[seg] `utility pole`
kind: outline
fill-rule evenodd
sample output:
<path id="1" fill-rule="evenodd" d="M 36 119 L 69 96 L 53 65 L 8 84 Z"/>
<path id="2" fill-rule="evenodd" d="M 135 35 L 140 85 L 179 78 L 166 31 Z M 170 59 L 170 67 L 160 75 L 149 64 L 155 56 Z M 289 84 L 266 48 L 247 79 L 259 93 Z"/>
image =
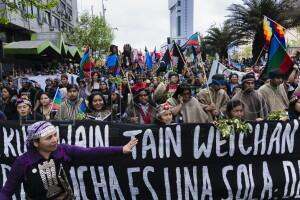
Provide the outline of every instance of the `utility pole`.
<path id="1" fill-rule="evenodd" d="M 103 18 L 105 21 L 105 17 L 106 7 L 105 9 L 103 0 L 102 1 L 102 12 Z"/>

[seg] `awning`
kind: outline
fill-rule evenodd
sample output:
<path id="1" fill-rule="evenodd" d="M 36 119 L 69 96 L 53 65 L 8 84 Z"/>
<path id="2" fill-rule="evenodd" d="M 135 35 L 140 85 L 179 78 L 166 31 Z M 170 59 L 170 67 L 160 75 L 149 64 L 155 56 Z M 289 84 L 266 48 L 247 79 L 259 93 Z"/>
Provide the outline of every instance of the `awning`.
<path id="1" fill-rule="evenodd" d="M 59 39 L 56 44 L 48 40 L 43 40 L 25 41 L 13 42 L 8 44 L 4 46 L 4 54 L 8 56 L 12 55 L 16 56 L 21 55 L 44 56 L 54 57 L 58 57 L 66 59 L 70 59 L 74 61 L 80 61 L 81 57 L 81 53 L 80 52 L 76 46 L 72 46 L 66 45 L 64 41 L 62 36 L 60 36 Z"/>
<path id="2" fill-rule="evenodd" d="M 48 41 L 20 41 L 18 42 L 13 42 L 8 44 L 4 46 L 4 54 L 8 55 L 23 54 L 33 54 L 37 55 L 40 54 L 47 49 L 51 49 L 59 54 L 61 54 L 60 53 L 57 48 L 53 47 L 52 43 Z"/>

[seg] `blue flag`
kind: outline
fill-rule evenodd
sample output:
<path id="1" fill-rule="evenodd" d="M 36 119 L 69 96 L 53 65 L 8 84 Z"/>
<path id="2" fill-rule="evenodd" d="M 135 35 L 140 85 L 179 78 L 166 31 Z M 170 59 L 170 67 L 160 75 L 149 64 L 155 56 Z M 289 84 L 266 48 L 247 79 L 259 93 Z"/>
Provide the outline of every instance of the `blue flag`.
<path id="1" fill-rule="evenodd" d="M 87 108 L 85 102 L 85 100 L 83 99 L 79 107 L 79 113 L 85 113 L 85 112 Z"/>
<path id="2" fill-rule="evenodd" d="M 118 75 L 119 75 L 120 71 L 118 60 L 118 56 L 115 54 L 111 54 L 113 55 L 109 55 L 106 60 L 106 65 L 108 68 L 108 69 L 112 71 L 115 76 Z"/>
<path id="3" fill-rule="evenodd" d="M 149 51 L 146 50 L 146 58 L 145 63 L 147 67 L 147 70 L 151 70 L 153 65 L 153 61 L 151 56 L 149 52 Z"/>

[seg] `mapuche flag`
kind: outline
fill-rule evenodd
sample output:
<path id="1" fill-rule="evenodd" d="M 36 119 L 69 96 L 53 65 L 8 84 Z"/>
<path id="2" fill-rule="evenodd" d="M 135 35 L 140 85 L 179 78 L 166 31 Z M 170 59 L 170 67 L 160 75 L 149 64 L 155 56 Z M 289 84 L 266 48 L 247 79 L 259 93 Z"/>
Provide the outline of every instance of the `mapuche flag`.
<path id="1" fill-rule="evenodd" d="M 62 102 L 62 96 L 60 92 L 60 90 L 61 89 L 57 88 L 55 95 L 53 99 L 52 106 L 51 105 L 51 110 L 57 110 L 59 109 Z"/>
<path id="2" fill-rule="evenodd" d="M 284 28 L 279 24 L 276 22 L 265 16 L 264 17 L 263 26 L 263 30 L 265 42 L 265 47 L 267 48 L 269 47 L 272 36 L 272 35 L 276 35 L 276 36 L 280 42 L 283 47 L 286 48 Z"/>
<path id="3" fill-rule="evenodd" d="M 271 39 L 269 48 L 268 53 L 268 58 L 266 66 L 264 72 L 265 76 L 266 75 L 270 74 L 268 73 L 276 69 L 279 69 L 280 72 L 285 74 L 288 73 L 291 68 L 293 64 L 293 62 L 289 55 L 287 53 L 285 49 L 282 45 L 280 41 L 274 33 Z"/>
<path id="4" fill-rule="evenodd" d="M 193 34 L 193 35 L 189 37 L 188 41 L 185 43 L 188 45 L 200 45 L 199 37 L 199 33 L 197 33 Z"/>
<path id="5" fill-rule="evenodd" d="M 79 75 L 80 79 L 84 79 L 85 77 L 88 78 L 90 77 L 90 72 L 94 65 L 93 62 L 91 55 L 91 52 L 89 48 L 85 51 L 85 52 L 81 60 L 80 65 L 80 73 Z"/>

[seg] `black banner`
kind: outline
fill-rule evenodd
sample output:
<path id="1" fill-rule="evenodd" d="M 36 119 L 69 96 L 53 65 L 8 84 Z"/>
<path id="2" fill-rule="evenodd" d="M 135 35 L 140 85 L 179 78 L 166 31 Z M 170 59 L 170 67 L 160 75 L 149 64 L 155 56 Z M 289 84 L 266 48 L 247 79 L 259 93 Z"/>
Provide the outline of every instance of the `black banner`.
<path id="1" fill-rule="evenodd" d="M 227 139 L 222 138 L 216 128 L 210 124 L 188 124 L 174 125 L 167 127 L 161 127 L 153 125 L 145 126 L 126 124 L 119 124 L 101 123 L 93 121 L 78 121 L 71 125 L 54 122 L 58 129 L 61 143 L 74 144 L 86 147 L 105 146 L 118 146 L 126 144 L 133 137 L 139 138 L 139 143 L 130 155 L 119 156 L 94 160 L 89 163 L 82 163 L 79 159 L 77 164 L 70 169 L 75 196 L 79 199 L 209 199 L 280 199 L 287 198 L 291 199 L 300 198 L 300 147 L 299 122 L 295 120 L 289 123 L 275 122 L 266 122 L 251 124 L 252 132 L 248 135 L 236 134 Z M 4 182 L 15 158 L 25 152 L 26 127 L 14 122 L 1 122 L 0 127 L 0 155 L 1 161 L 0 186 Z M 16 194 L 17 199 L 24 199 L 24 193 L 22 188 L 20 193 Z"/>

